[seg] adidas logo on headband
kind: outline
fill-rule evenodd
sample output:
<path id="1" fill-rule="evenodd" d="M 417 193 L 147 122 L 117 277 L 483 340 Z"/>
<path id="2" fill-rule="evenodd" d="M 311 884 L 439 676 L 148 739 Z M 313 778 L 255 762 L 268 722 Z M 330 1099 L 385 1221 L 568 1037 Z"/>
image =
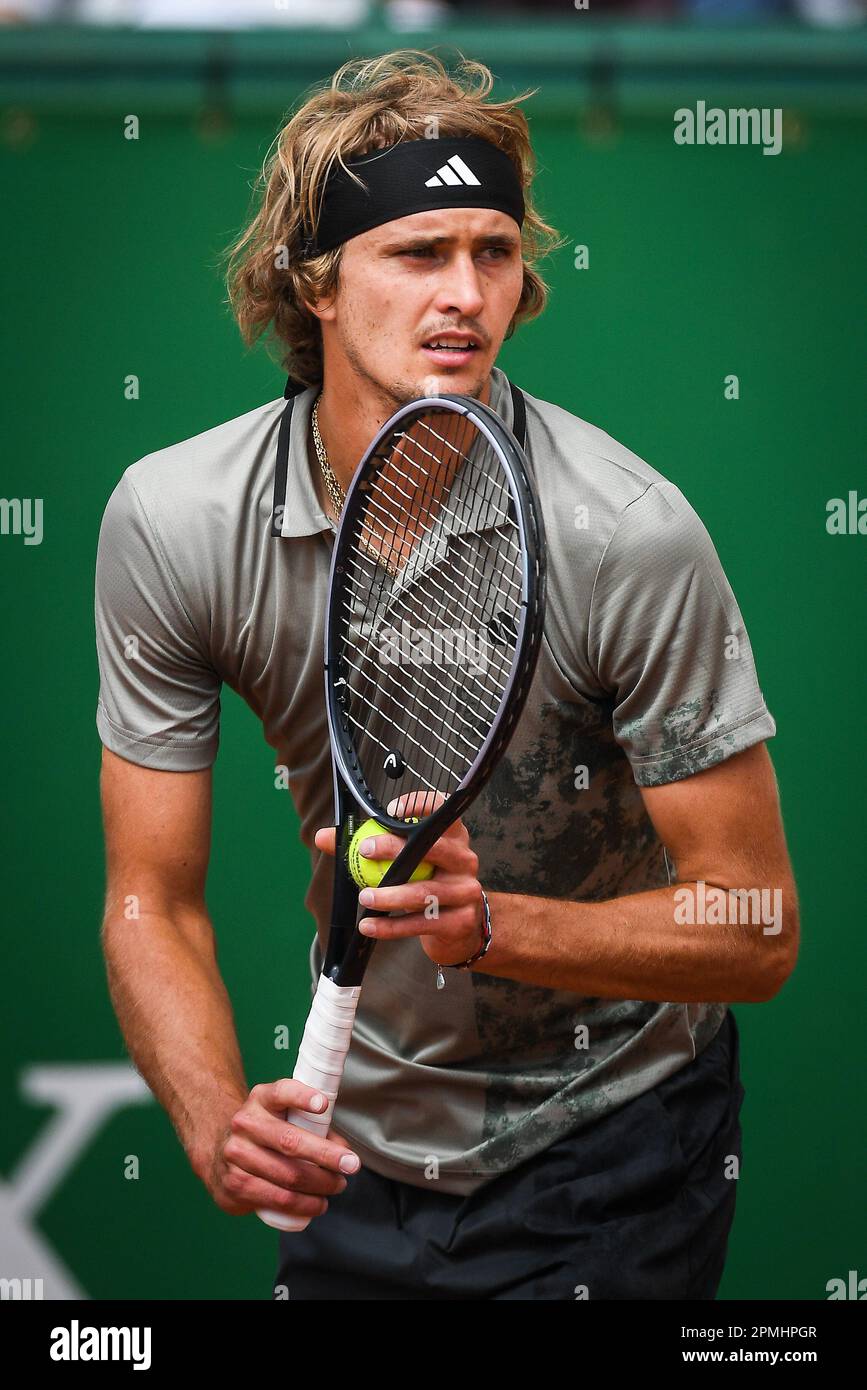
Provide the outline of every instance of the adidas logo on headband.
<path id="1" fill-rule="evenodd" d="M 308 258 L 333 248 L 379 225 L 430 209 L 461 207 L 489 207 L 503 212 L 523 226 L 525 211 L 520 171 L 506 152 L 482 137 L 453 137 L 443 140 L 401 140 L 351 161 L 347 167 L 337 162 L 330 168 L 320 204 L 316 231 L 305 226 L 298 240 L 300 258 Z M 361 186 L 352 176 L 356 170 L 362 174 Z M 437 168 L 435 159 L 445 159 Z M 465 160 L 472 159 L 475 171 Z"/>
<path id="2" fill-rule="evenodd" d="M 459 155 L 453 155 L 445 164 L 441 166 L 433 176 L 425 181 L 425 187 L 439 187 L 445 184 L 452 185 L 480 185 L 480 181 Z"/>

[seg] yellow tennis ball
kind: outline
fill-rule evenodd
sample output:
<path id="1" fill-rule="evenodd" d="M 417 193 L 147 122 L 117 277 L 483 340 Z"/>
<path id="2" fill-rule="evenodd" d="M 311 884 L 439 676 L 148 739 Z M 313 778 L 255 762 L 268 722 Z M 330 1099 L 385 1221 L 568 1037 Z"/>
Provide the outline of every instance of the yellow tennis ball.
<path id="1" fill-rule="evenodd" d="M 385 828 L 373 819 L 367 819 L 356 831 L 351 840 L 348 852 L 348 868 L 358 887 L 377 887 L 393 861 L 389 860 L 373 860 L 362 855 L 360 851 L 360 845 L 366 838 L 389 833 Z M 410 882 L 427 880 L 433 876 L 435 866 L 423 859 L 411 876 Z M 413 817 L 410 821 L 417 822 L 417 818 Z"/>

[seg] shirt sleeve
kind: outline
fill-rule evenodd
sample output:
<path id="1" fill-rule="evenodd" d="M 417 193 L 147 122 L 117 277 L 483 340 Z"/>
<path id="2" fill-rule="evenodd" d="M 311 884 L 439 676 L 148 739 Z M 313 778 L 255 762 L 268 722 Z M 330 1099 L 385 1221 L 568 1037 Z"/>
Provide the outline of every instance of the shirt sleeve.
<path id="1" fill-rule="evenodd" d="M 750 643 L 739 608 L 709 535 L 693 508 L 673 484 L 653 483 L 624 510 L 599 564 L 590 607 L 589 655 L 599 681 L 613 700 L 614 734 L 628 756 L 637 785 L 652 786 L 678 780 L 716 764 L 777 732 L 759 687 Z"/>
<path id="2" fill-rule="evenodd" d="M 127 469 L 105 508 L 98 542 L 95 591 L 95 622 L 100 681 L 96 723 L 103 745 L 130 761 L 157 769 L 187 771 L 204 769 L 215 761 L 219 741 L 220 679 L 182 594 L 179 571 L 170 562 L 153 517 L 148 516 Z"/>

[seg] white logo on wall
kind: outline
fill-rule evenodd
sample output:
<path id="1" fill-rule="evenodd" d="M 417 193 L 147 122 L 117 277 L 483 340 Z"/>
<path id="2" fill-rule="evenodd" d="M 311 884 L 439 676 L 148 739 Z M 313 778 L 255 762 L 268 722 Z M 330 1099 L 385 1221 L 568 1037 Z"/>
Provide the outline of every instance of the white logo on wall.
<path id="1" fill-rule="evenodd" d="M 7 1297 L 40 1281 L 40 1296 L 49 1299 L 85 1299 L 87 1295 L 34 1222 L 92 1138 L 114 1112 L 129 1105 L 152 1102 L 151 1092 L 129 1063 L 36 1066 L 26 1069 L 21 1078 L 21 1093 L 35 1105 L 54 1107 L 56 1113 L 48 1120 L 10 1176 L 0 1183 L 0 1274 Z"/>
<path id="2" fill-rule="evenodd" d="M 447 162 L 438 169 L 437 173 L 425 181 L 425 187 L 439 187 L 445 185 L 480 185 L 480 181 L 459 155 L 453 155 Z"/>

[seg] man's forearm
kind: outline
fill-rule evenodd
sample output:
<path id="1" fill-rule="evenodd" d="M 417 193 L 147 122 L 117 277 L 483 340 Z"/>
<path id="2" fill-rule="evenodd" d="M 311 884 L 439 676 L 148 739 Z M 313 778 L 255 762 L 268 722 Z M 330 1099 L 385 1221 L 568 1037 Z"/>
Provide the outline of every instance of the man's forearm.
<path id="1" fill-rule="evenodd" d="M 697 893 L 696 883 L 677 883 L 671 886 L 600 902 L 579 902 L 517 894 L 488 893 L 494 936 L 488 954 L 472 967 L 474 973 L 495 975 L 588 996 L 680 1002 L 757 1002 L 771 998 L 787 975 L 796 906 L 793 891 L 782 890 L 783 915 L 781 929 L 754 921 L 697 922 L 693 925 L 678 920 L 675 893 L 687 889 Z"/>
<path id="2" fill-rule="evenodd" d="M 180 923 L 154 913 L 131 922 L 116 915 L 105 919 L 103 934 L 110 992 L 122 1032 L 135 1065 L 169 1115 L 195 1171 L 200 1175 L 212 1149 L 248 1093 L 230 1002 L 215 959 L 212 929 L 206 917 Z"/>

